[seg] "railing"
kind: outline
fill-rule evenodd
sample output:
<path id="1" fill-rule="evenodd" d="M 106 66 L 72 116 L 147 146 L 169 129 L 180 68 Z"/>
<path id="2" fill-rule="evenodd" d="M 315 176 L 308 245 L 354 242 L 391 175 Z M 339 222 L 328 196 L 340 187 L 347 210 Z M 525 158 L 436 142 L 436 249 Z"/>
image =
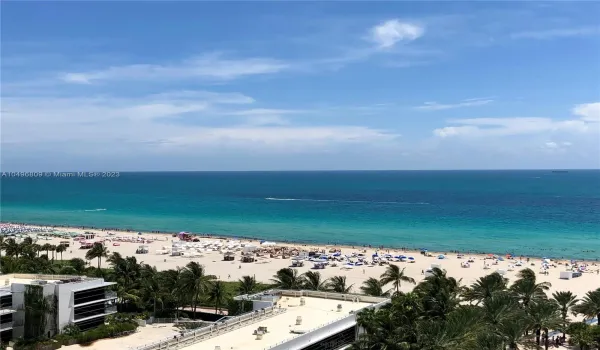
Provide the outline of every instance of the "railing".
<path id="1" fill-rule="evenodd" d="M 302 297 L 302 296 L 337 300 L 348 301 L 355 301 L 367 303 L 379 303 L 388 300 L 388 298 L 376 297 L 358 294 L 345 294 L 326 292 L 307 290 L 280 290 L 276 289 L 250 295 L 243 295 L 233 298 L 236 300 L 246 300 L 250 301 L 261 300 L 265 297 L 272 296 L 281 296 Z"/>
<path id="2" fill-rule="evenodd" d="M 0 314 L 4 314 L 18 311 L 20 310 L 24 310 L 24 305 L 22 304 L 18 304 L 16 305 L 11 305 L 1 306 L 0 309 Z"/>
<path id="3" fill-rule="evenodd" d="M 0 324 L 0 330 L 8 329 L 13 327 L 13 322 L 11 321 L 9 322 L 5 322 Z"/>
<path id="4" fill-rule="evenodd" d="M 36 280 L 51 281 L 68 280 L 72 283 L 78 283 L 90 281 L 103 280 L 103 278 L 92 277 L 72 275 L 44 274 L 7 274 L 0 277 L 7 280 L 14 279 L 23 279 Z"/>
<path id="5" fill-rule="evenodd" d="M 132 350 L 143 350 L 178 349 L 183 347 L 187 347 L 191 345 L 226 333 L 266 319 L 278 315 L 287 311 L 287 309 L 270 307 L 263 310 L 250 312 L 227 320 L 222 322 L 218 322 L 208 326 L 185 333 L 180 337 L 175 338 L 166 338 L 160 341 L 134 348 L 129 348 Z"/>
<path id="6" fill-rule="evenodd" d="M 183 323 L 199 323 L 207 325 L 208 324 L 212 324 L 217 322 L 212 322 L 201 320 L 186 319 L 176 318 L 155 318 L 151 320 L 151 324 L 169 324 L 174 323 L 172 324 Z"/>

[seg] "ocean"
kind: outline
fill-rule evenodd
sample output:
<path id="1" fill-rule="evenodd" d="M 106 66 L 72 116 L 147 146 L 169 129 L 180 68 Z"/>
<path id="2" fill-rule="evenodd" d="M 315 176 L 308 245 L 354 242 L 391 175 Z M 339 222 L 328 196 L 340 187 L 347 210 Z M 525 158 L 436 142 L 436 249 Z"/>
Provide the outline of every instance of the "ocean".
<path id="1" fill-rule="evenodd" d="M 441 251 L 453 250 L 537 256 L 596 259 L 600 257 L 600 170 L 573 170 L 566 172 L 553 172 L 549 170 L 526 171 L 356 171 L 334 172 L 167 172 L 121 173 L 115 178 L 44 177 L 30 178 L 1 177 L 0 221 L 110 228 L 127 228 L 137 230 L 206 233 L 235 237 L 250 237 L 267 240 L 419 248 Z"/>

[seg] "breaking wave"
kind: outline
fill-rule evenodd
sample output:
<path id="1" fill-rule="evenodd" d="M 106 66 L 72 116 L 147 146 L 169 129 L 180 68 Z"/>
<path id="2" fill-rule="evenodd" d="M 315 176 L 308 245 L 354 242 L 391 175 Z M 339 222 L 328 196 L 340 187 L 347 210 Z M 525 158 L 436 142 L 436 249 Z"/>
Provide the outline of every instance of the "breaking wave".
<path id="1" fill-rule="evenodd" d="M 324 199 L 316 199 L 294 198 L 282 198 L 268 197 L 264 200 L 279 201 L 294 201 L 317 202 L 328 202 L 351 203 L 365 203 L 384 204 L 388 204 L 411 205 L 428 205 L 431 203 L 423 202 L 412 202 L 390 201 L 377 201 L 355 200 L 346 200 Z"/>

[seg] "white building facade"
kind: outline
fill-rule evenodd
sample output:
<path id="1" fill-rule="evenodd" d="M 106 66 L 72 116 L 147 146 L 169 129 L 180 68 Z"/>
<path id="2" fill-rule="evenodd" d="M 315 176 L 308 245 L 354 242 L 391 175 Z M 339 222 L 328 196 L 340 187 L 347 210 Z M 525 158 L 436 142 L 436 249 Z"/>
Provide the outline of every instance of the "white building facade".
<path id="1" fill-rule="evenodd" d="M 0 338 L 5 341 L 26 336 L 37 336 L 42 333 L 50 337 L 61 332 L 64 327 L 70 324 L 75 324 L 82 330 L 91 329 L 104 323 L 105 317 L 116 312 L 116 293 L 107 288 L 115 283 L 105 281 L 101 278 L 93 278 L 77 276 L 53 275 L 14 274 L 0 276 Z M 35 313 L 37 309 L 44 309 L 43 313 L 46 318 L 44 322 L 35 321 L 40 315 Z M 39 322 L 35 326 L 32 322 Z"/>

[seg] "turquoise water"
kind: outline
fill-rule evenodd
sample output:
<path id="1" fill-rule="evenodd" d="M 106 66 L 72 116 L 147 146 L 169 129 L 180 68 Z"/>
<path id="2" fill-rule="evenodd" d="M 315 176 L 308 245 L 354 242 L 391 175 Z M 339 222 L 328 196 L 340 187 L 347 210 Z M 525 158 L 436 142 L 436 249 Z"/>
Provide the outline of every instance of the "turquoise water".
<path id="1" fill-rule="evenodd" d="M 138 230 L 185 231 L 264 239 L 362 245 L 366 244 L 416 248 L 425 247 L 434 250 L 454 250 L 595 259 L 600 257 L 600 171 L 572 171 L 561 173 L 541 171 L 392 171 L 370 172 L 197 172 L 175 173 L 121 173 L 119 178 L 2 178 L 0 220 L 5 221 L 63 225 L 130 228 Z"/>

